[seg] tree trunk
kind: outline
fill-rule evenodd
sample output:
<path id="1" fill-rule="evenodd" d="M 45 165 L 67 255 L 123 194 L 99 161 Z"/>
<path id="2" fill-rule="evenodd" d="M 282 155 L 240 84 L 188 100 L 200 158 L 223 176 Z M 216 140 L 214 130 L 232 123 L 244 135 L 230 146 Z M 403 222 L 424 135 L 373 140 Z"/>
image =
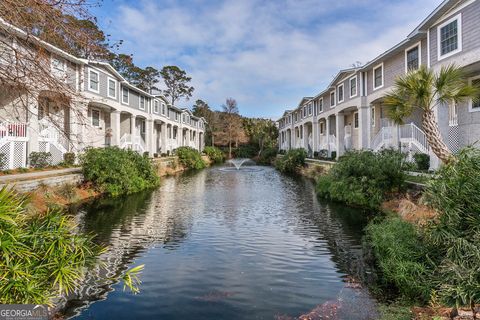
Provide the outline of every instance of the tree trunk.
<path id="1" fill-rule="evenodd" d="M 428 110 L 423 113 L 422 122 L 423 128 L 429 145 L 435 155 L 444 163 L 450 162 L 453 158 L 452 154 L 445 143 L 443 142 L 433 110 Z"/>
<path id="2" fill-rule="evenodd" d="M 232 156 L 232 144 L 230 139 L 229 141 L 229 157 L 231 160 Z"/>

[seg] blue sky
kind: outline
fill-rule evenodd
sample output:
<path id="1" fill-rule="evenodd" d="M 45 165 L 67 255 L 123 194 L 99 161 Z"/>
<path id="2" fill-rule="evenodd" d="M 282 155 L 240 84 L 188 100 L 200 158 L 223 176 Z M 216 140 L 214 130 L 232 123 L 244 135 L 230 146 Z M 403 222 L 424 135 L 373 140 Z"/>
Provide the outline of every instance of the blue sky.
<path id="1" fill-rule="evenodd" d="M 191 77 L 195 91 L 191 101 L 182 100 L 178 105 L 190 107 L 197 98 L 207 101 L 213 109 L 219 109 L 228 96 L 237 100 L 241 114 L 278 119 L 286 108 L 295 107 L 303 96 L 310 96 L 322 91 L 340 69 L 346 68 L 357 62 L 365 63 L 405 38 L 407 34 L 440 4 L 441 0 L 270 0 L 243 0 L 221 1 L 193 0 L 189 1 L 157 0 L 103 0 L 102 6 L 92 10 L 103 30 L 114 40 L 120 39 L 125 40 L 119 52 L 132 53 L 135 61 L 140 66 L 153 66 L 159 69 L 165 65 L 176 65 L 184 69 Z"/>

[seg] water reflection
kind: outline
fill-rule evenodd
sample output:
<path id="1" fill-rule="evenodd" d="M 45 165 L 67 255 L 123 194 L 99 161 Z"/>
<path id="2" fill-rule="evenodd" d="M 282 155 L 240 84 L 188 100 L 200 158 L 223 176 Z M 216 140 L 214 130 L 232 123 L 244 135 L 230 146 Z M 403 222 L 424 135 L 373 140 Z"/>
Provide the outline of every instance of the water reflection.
<path id="1" fill-rule="evenodd" d="M 373 301 L 365 290 L 349 285 L 352 279 L 363 279 L 368 272 L 362 257 L 361 237 L 366 218 L 362 212 L 336 205 L 319 203 L 309 181 L 283 176 L 269 167 L 255 172 L 222 172 L 215 168 L 166 179 L 158 190 L 119 199 L 101 200 L 78 212 L 77 217 L 81 230 L 98 234 L 98 241 L 108 245 L 109 251 L 100 259 L 105 263 L 90 271 L 84 285 L 70 299 L 66 310 L 68 317 L 80 312 L 80 318 L 106 318 L 125 319 L 145 317 L 163 319 L 272 319 L 277 315 L 294 318 L 337 304 L 343 306 L 336 313 L 340 319 L 373 319 L 375 314 Z M 122 292 L 120 284 L 113 284 L 109 278 L 117 275 L 133 264 L 146 264 L 140 296 Z M 364 313 L 351 309 L 352 301 L 371 308 Z M 88 306 L 90 301 L 105 300 Z"/>

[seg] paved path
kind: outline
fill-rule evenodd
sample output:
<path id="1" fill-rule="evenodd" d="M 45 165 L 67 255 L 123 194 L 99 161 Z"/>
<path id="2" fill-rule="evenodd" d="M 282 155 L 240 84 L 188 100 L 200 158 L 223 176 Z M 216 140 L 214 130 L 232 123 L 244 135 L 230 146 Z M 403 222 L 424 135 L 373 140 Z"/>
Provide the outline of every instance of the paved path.
<path id="1" fill-rule="evenodd" d="M 0 184 L 6 184 L 20 181 L 31 180 L 53 176 L 58 176 L 76 173 L 80 173 L 82 168 L 76 167 L 75 168 L 55 169 L 51 170 L 31 172 L 25 173 L 13 174 L 0 176 Z"/>

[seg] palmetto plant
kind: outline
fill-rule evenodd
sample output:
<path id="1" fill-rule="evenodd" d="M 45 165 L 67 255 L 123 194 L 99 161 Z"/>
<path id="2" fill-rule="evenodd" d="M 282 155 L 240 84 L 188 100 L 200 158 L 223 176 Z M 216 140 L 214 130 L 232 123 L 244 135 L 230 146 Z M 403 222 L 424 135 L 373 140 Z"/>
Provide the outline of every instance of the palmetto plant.
<path id="1" fill-rule="evenodd" d="M 97 256 L 106 249 L 95 244 L 92 240 L 93 236 L 77 233 L 72 218 L 57 210 L 47 212 L 43 214 L 27 214 L 25 210 L 25 199 L 15 192 L 4 187 L 0 191 L 0 304 L 52 304 L 52 298 L 72 292 L 78 285 L 87 267 L 95 263 Z M 144 267 L 140 266 L 126 272 L 122 277 L 126 284 L 134 293 L 138 292 L 138 275 Z"/>
<path id="2" fill-rule="evenodd" d="M 469 99 L 476 99 L 479 93 L 479 88 L 473 86 L 468 84 L 464 71 L 460 68 L 454 65 L 443 66 L 438 73 L 437 73 L 423 65 L 417 70 L 410 71 L 407 74 L 396 79 L 394 89 L 384 97 L 384 104 L 389 108 L 388 113 L 389 117 L 397 123 L 403 123 L 404 119 L 412 114 L 415 109 L 421 110 L 422 114 L 422 124 L 428 142 L 434 154 L 444 163 L 449 162 L 452 158 L 452 154 L 442 139 L 440 133 L 434 112 L 434 107 L 444 104 L 449 104 L 453 103 L 457 104 Z"/>

